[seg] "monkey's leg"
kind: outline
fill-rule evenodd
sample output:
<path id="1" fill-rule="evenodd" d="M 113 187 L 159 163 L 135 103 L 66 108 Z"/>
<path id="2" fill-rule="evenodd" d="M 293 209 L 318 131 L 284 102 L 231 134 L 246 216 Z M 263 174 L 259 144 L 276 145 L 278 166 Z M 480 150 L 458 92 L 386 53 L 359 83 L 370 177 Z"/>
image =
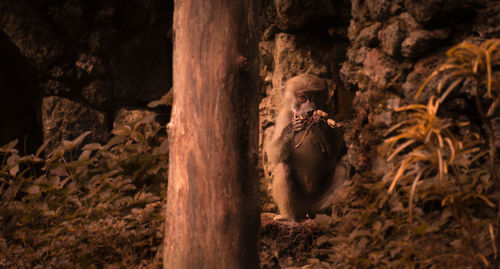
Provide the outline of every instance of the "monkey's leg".
<path id="1" fill-rule="evenodd" d="M 275 167 L 274 171 L 272 187 L 272 195 L 274 200 L 277 205 L 279 210 L 280 216 L 276 217 L 279 219 L 287 219 L 289 218 L 295 220 L 305 217 L 306 211 L 306 206 L 303 202 L 303 198 L 300 192 L 297 188 L 292 179 L 290 173 L 288 166 L 284 163 L 280 163 Z"/>
<path id="2" fill-rule="evenodd" d="M 280 216 L 277 218 L 290 218 L 291 214 L 290 207 L 291 209 L 290 192 L 291 188 L 289 170 L 287 166 L 283 163 L 278 163 L 275 168 L 273 172 L 272 191 L 273 201 L 277 204 Z"/>
<path id="3" fill-rule="evenodd" d="M 340 198 L 343 186 L 343 184 L 347 179 L 347 171 L 343 165 L 337 165 L 333 174 L 331 177 L 329 186 L 323 186 L 324 193 L 319 193 L 315 197 L 316 199 L 313 204 L 311 208 L 312 212 L 316 213 L 321 211 L 327 208 L 332 206 L 332 203 Z"/>

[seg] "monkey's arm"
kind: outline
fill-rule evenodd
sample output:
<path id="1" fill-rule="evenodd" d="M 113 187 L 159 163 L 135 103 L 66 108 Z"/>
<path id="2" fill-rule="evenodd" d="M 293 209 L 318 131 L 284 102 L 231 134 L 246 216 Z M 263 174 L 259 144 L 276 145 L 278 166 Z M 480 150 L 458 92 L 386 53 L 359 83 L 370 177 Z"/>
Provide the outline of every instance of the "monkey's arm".
<path id="1" fill-rule="evenodd" d="M 292 124 L 288 124 L 282 131 L 280 135 L 275 137 L 271 143 L 270 147 L 268 151 L 269 159 L 272 164 L 277 164 L 284 161 L 288 159 L 290 152 L 289 150 L 293 139 L 293 128 Z"/>
<path id="2" fill-rule="evenodd" d="M 275 166 L 272 184 L 272 193 L 273 199 L 278 207 L 280 215 L 275 218 L 279 219 L 287 218 L 291 217 L 290 206 L 291 208 L 291 183 L 289 179 L 290 173 L 288 165 L 284 162 L 280 162 Z"/>
<path id="3" fill-rule="evenodd" d="M 295 220 L 305 218 L 308 211 L 309 203 L 305 200 L 303 195 L 297 187 L 292 178 L 290 167 L 286 162 L 279 162 L 274 171 L 274 178 L 272 184 L 272 195 L 275 202 L 278 207 L 280 215 L 274 218 L 275 220 L 282 219 L 290 219 Z"/>

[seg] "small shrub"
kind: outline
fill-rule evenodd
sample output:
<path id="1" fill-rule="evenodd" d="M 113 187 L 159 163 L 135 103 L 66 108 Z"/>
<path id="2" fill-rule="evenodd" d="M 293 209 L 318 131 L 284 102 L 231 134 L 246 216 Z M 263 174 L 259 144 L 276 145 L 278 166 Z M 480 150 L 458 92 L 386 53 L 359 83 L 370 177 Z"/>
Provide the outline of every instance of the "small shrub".
<path id="1" fill-rule="evenodd" d="M 439 97 L 431 96 L 427 105 L 419 104 L 409 105 L 396 110 L 407 112 L 406 119 L 389 129 L 387 135 L 392 135 L 384 141 L 388 151 L 387 160 L 394 162 L 389 194 L 399 188 L 398 193 L 403 201 L 407 201 L 408 215 L 408 223 L 413 230 L 411 237 L 417 242 L 428 241 L 433 238 L 442 238 L 444 241 L 434 241 L 431 255 L 422 255 L 421 251 L 413 251 L 413 255 L 420 265 L 435 265 L 450 266 L 458 261 L 477 266 L 488 266 L 498 257 L 496 240 L 498 225 L 497 220 L 498 202 L 493 193 L 500 191 L 497 176 L 494 136 L 491 125 L 491 117 L 494 116 L 500 100 L 500 85 L 492 78 L 500 61 L 500 40 L 492 39 L 477 45 L 470 43 L 462 43 L 450 49 L 447 54 L 447 60 L 430 75 L 417 92 L 416 97 L 433 81 L 437 82 L 436 92 Z M 453 91 L 461 91 L 462 95 L 470 96 L 477 109 L 476 118 L 481 119 L 481 124 L 467 120 L 460 122 L 449 116 L 440 115 L 440 105 L 446 104 Z"/>
<path id="2" fill-rule="evenodd" d="M 165 201 L 167 170 L 167 144 L 166 140 L 158 146 L 152 146 L 150 140 L 155 134 L 143 126 L 151 122 L 154 118 L 150 116 L 133 126 L 121 126 L 112 131 L 114 135 L 105 145 L 94 143 L 81 145 L 88 132 L 71 141 L 64 141 L 60 148 L 42 157 L 43 147 L 35 155 L 21 156 L 15 148 L 16 140 L 0 148 L 0 154 L 3 159 L 0 171 L 0 268 L 66 268 L 71 267 L 100 268 L 161 267 L 161 251 L 163 232 L 163 205 Z"/>

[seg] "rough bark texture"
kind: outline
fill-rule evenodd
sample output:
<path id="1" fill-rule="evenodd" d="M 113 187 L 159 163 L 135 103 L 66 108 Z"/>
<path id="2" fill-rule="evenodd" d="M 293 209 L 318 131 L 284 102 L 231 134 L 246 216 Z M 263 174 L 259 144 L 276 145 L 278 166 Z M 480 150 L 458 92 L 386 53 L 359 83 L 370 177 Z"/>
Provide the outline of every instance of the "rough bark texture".
<path id="1" fill-rule="evenodd" d="M 164 268 L 255 268 L 258 264 L 257 246 L 259 221 L 258 198 L 258 183 L 255 172 L 258 158 L 257 141 L 257 123 L 258 91 L 247 60 L 256 58 L 252 52 L 256 45 L 248 28 L 252 21 L 251 1 L 233 1 L 211 0 L 182 1 L 175 1 L 174 24 L 175 37 L 174 52 L 174 101 L 169 133 L 171 143 L 164 261 Z"/>

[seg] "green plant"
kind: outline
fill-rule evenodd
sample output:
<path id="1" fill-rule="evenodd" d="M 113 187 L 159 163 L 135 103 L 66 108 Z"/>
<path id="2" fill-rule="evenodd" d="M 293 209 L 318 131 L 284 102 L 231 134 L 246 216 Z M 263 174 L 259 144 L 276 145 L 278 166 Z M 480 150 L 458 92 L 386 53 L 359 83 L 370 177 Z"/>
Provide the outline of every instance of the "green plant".
<path id="1" fill-rule="evenodd" d="M 133 127 L 121 126 L 112 131 L 114 135 L 105 145 L 94 143 L 81 146 L 89 132 L 85 133 L 71 141 L 64 141 L 60 147 L 42 158 L 43 146 L 36 155 L 21 156 L 15 148 L 16 141 L 9 143 L 0 149 L 3 160 L 0 172 L 0 267 L 14 268 L 79 267 L 91 268 L 112 267 L 161 267 L 161 251 L 163 232 L 163 205 L 165 201 L 167 170 L 167 140 L 157 146 L 152 146 L 151 141 L 155 134 L 151 129 L 142 128 L 153 120 L 153 116 L 148 116 Z"/>
<path id="2" fill-rule="evenodd" d="M 394 163 L 389 193 L 393 192 L 398 184 L 402 190 L 401 195 L 409 194 L 408 200 L 409 224 L 414 227 L 428 223 L 429 219 L 425 220 L 421 218 L 414 222 L 413 214 L 415 200 L 425 207 L 439 201 L 437 212 L 446 212 L 454 218 L 443 231 L 447 233 L 456 228 L 464 229 L 462 233 L 454 233 L 460 242 L 445 251 L 453 257 L 458 255 L 465 258 L 469 255 L 471 264 L 480 262 L 488 267 L 491 260 L 498 257 L 493 226 L 497 225 L 495 213 L 498 203 L 491 202 L 492 193 L 498 189 L 494 137 L 491 120 L 500 101 L 500 85 L 493 78 L 494 68 L 500 64 L 500 40 L 492 39 L 481 44 L 463 43 L 451 48 L 447 53 L 447 58 L 424 82 L 417 92 L 416 97 L 434 80 L 437 84 L 436 89 L 439 97 L 430 96 L 427 105 L 419 104 L 408 105 L 395 110 L 407 112 L 405 119 L 391 127 L 385 134 L 391 136 L 386 139 L 384 145 L 388 149 L 387 160 Z M 449 117 L 440 116 L 439 111 L 440 105 L 445 103 L 452 91 L 458 89 L 468 92 L 474 100 L 482 125 L 475 125 L 466 120 L 459 122 Z M 483 126 L 485 130 L 486 137 L 475 131 Z M 490 105 L 486 113 L 483 109 L 483 105 Z M 427 214 L 435 214 L 436 207 Z M 484 245 L 487 241 L 491 242 L 490 246 Z"/>
<path id="3" fill-rule="evenodd" d="M 490 164 L 490 168 L 492 171 L 492 175 L 495 179 L 497 176 L 495 165 L 496 159 L 496 152 L 493 128 L 491 122 L 491 118 L 495 112 L 500 102 L 500 74 L 494 75 L 494 68 L 500 65 L 500 39 L 490 39 L 485 41 L 480 45 L 466 42 L 459 44 L 447 51 L 447 60 L 431 73 L 419 89 L 416 95 L 416 97 L 427 87 L 430 81 L 434 79 L 438 79 L 439 83 L 437 87 L 437 92 L 441 95 L 438 103 L 442 103 L 451 92 L 463 83 L 472 83 L 471 89 L 471 93 L 474 97 L 478 114 L 485 127 L 487 133 L 489 146 Z M 487 97 L 491 101 L 486 113 L 484 108 L 485 102 L 481 100 L 483 96 Z M 482 91 L 486 91 L 485 95 Z"/>
<path id="4" fill-rule="evenodd" d="M 479 97 L 478 90 L 482 87 L 486 88 L 487 97 L 493 101 L 489 107 L 486 116 L 492 116 L 500 102 L 500 88 L 496 80 L 493 79 L 493 68 L 500 65 L 500 49 L 497 48 L 500 44 L 500 39 L 491 39 L 486 41 L 479 45 L 466 42 L 459 44 L 447 51 L 447 60 L 429 75 L 417 92 L 416 97 L 422 92 L 432 79 L 439 78 L 439 83 L 437 87 L 437 91 L 440 95 L 439 102 L 442 103 L 447 96 L 463 82 L 468 79 L 472 80 L 476 83 L 473 94 Z"/>

